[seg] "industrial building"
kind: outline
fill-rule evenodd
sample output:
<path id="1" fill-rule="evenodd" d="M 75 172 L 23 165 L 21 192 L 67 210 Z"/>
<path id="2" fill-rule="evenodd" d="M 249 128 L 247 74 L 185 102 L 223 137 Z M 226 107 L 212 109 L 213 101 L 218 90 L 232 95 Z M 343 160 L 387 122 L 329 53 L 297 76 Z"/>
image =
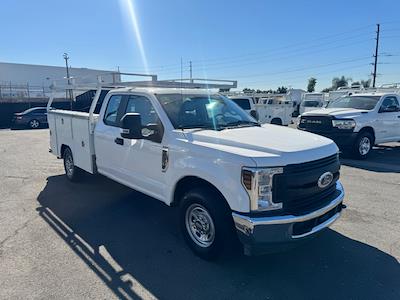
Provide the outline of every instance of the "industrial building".
<path id="1" fill-rule="evenodd" d="M 35 98 L 48 97 L 49 89 L 50 85 L 55 81 L 61 80 L 66 77 L 66 68 L 59 66 L 38 65 L 0 62 L 0 99 L 13 98 L 17 98 L 20 100 L 27 98 Z M 97 76 L 102 74 L 102 79 L 108 82 L 120 82 L 120 76 L 112 72 L 117 72 L 115 71 L 83 68 L 71 68 L 70 66 L 69 71 L 70 77 L 75 78 L 76 82 L 82 84 L 89 83 L 93 83 L 97 81 Z"/>
<path id="2" fill-rule="evenodd" d="M 0 62 L 0 127 L 9 126 L 12 117 L 15 112 L 19 112 L 32 107 L 45 106 L 51 93 L 50 86 L 58 81 L 65 81 L 66 75 L 66 67 L 57 66 L 39 65 Z M 82 68 L 69 68 L 69 76 L 78 84 L 96 83 L 99 74 L 104 82 L 113 83 L 121 81 L 121 77 L 116 71 Z M 66 94 L 60 93 L 54 105 L 66 108 L 71 106 L 71 101 Z M 88 91 L 88 95 L 83 95 L 82 105 L 90 101 L 91 91 Z"/>

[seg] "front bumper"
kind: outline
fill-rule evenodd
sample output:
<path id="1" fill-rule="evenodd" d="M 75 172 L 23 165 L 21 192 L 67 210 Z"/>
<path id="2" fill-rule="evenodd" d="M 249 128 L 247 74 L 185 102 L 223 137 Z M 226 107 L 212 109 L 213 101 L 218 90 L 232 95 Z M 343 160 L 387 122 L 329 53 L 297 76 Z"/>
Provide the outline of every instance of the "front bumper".
<path id="1" fill-rule="evenodd" d="M 349 130 L 341 130 L 337 129 L 337 130 L 333 129 L 332 131 L 325 131 L 321 132 L 308 130 L 300 127 L 297 128 L 304 131 L 305 131 L 323 136 L 328 138 L 332 140 L 336 143 L 338 147 L 342 149 L 352 147 L 357 137 L 358 132 L 354 132 Z"/>
<path id="2" fill-rule="evenodd" d="M 312 236 L 331 225 L 340 217 L 343 204 L 344 191 L 342 186 L 338 180 L 336 186 L 337 192 L 337 196 L 325 206 L 317 210 L 307 214 L 299 216 L 288 215 L 284 216 L 260 217 L 249 217 L 236 212 L 232 213 L 233 218 L 240 241 L 244 244 L 245 250 L 245 254 L 255 254 L 259 252 L 265 252 L 263 249 L 273 248 L 273 246 L 282 245 L 287 245 L 305 238 Z"/>

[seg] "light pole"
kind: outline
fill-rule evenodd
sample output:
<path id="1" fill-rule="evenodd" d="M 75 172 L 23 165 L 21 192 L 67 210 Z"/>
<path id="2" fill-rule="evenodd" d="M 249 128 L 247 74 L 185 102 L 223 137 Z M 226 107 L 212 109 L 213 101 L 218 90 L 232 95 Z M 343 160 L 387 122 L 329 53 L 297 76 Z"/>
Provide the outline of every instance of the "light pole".
<path id="1" fill-rule="evenodd" d="M 69 68 L 68 63 L 69 57 L 67 53 L 65 53 L 64 52 L 63 57 L 65 61 L 66 67 L 66 72 L 68 85 L 70 85 L 70 81 Z M 70 108 L 72 111 L 72 102 L 73 100 L 72 91 L 71 89 L 67 89 L 66 92 L 66 96 L 67 100 L 69 97 L 70 101 Z"/>

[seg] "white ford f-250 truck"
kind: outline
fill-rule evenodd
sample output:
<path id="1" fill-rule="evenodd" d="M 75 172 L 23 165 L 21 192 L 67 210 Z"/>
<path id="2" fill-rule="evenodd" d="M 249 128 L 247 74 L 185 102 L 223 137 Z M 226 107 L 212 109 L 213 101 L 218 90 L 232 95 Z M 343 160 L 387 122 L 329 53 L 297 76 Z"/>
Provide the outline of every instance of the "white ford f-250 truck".
<path id="1" fill-rule="evenodd" d="M 289 245 L 316 234 L 339 218 L 343 205 L 344 192 L 339 180 L 338 148 L 330 139 L 294 129 L 266 124 L 262 126 L 232 101 L 224 96 L 207 90 L 163 88 L 135 88 L 127 87 L 109 90 L 98 114 L 94 113 L 101 89 L 97 90 L 89 113 L 51 109 L 51 99 L 48 105 L 48 119 L 50 130 L 50 151 L 64 161 L 66 175 L 70 181 L 77 181 L 83 170 L 91 174 L 98 173 L 159 200 L 170 206 L 180 206 L 179 218 L 184 239 L 195 254 L 206 259 L 213 259 L 234 240 L 239 238 L 243 245 L 245 254 L 253 254 L 268 249 L 274 245 Z"/>
<path id="2" fill-rule="evenodd" d="M 398 94 L 373 92 L 374 93 L 355 94 L 348 96 L 341 97 L 329 103 L 327 107 L 302 114 L 298 121 L 298 128 L 307 131 L 319 134 L 330 138 L 335 141 L 341 150 L 352 154 L 355 158 L 362 159 L 366 159 L 374 145 L 383 143 L 400 141 L 400 97 Z"/>

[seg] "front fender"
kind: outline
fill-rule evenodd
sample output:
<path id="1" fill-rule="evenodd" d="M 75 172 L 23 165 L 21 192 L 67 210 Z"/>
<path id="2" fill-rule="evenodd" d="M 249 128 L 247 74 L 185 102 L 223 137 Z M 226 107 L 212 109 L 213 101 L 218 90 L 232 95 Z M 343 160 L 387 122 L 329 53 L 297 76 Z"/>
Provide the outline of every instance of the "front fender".
<path id="1" fill-rule="evenodd" d="M 174 199 L 174 195 L 177 184 L 182 179 L 189 176 L 197 177 L 208 182 L 216 188 L 224 197 L 232 210 L 240 212 L 249 212 L 250 206 L 249 197 L 241 182 L 241 170 L 243 166 L 253 166 L 254 162 L 248 157 L 248 162 L 239 163 L 225 157 L 215 157 L 215 152 L 213 157 L 183 154 L 178 152 L 172 152 L 170 158 L 171 164 L 170 166 L 171 170 L 169 178 L 169 183 L 165 186 L 169 187 L 168 193 L 169 205 Z"/>

